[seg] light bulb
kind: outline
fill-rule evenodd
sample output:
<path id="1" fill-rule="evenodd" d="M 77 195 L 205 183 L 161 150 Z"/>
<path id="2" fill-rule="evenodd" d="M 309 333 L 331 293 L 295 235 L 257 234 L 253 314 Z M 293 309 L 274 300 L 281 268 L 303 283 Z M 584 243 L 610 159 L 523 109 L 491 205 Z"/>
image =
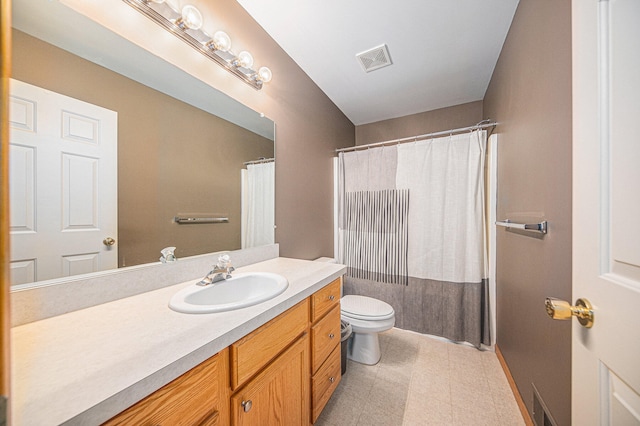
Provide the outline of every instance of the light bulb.
<path id="1" fill-rule="evenodd" d="M 245 51 L 242 51 L 238 54 L 236 62 L 238 66 L 246 68 L 251 68 L 253 65 L 253 61 L 254 61 L 252 56 L 249 52 Z"/>
<path id="2" fill-rule="evenodd" d="M 219 50 L 225 52 L 229 51 L 231 47 L 231 41 L 229 35 L 222 31 L 218 31 L 213 35 L 212 42 L 213 46 L 215 50 Z"/>
<path id="3" fill-rule="evenodd" d="M 272 78 L 272 73 L 270 69 L 264 66 L 260 68 L 259 69 L 257 73 L 258 75 L 258 79 L 265 83 L 268 83 Z"/>
<path id="4" fill-rule="evenodd" d="M 191 5 L 185 5 L 182 10 L 182 16 L 177 23 L 180 26 L 184 25 L 186 27 L 193 30 L 197 30 L 201 28 L 203 23 L 203 19 L 202 15 L 199 10 L 195 7 Z"/>

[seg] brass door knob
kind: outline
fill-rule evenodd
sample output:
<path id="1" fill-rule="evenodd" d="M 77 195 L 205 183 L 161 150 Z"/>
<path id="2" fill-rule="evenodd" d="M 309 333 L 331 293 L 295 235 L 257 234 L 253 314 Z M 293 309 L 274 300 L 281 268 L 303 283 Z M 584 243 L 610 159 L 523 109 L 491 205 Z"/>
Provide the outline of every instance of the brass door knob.
<path id="1" fill-rule="evenodd" d="M 570 305 L 570 303 L 566 301 L 554 298 L 546 298 L 545 303 L 546 312 L 552 319 L 561 320 L 565 320 L 569 319 L 573 316 L 577 317 L 580 324 L 586 328 L 592 328 L 594 321 L 594 314 L 592 304 L 586 299 L 580 298 L 575 301 L 575 306 Z"/>
<path id="2" fill-rule="evenodd" d="M 116 240 L 110 237 L 108 237 L 103 240 L 103 244 L 106 246 L 112 246 L 115 244 Z"/>

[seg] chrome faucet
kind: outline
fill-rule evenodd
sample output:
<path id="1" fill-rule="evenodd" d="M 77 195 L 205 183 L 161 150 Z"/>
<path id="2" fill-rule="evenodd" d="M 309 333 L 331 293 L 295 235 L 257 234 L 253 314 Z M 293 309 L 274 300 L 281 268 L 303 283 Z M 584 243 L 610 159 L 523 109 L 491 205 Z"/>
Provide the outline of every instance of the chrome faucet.
<path id="1" fill-rule="evenodd" d="M 204 286 L 208 285 L 231 278 L 231 274 L 235 269 L 231 264 L 230 256 L 227 254 L 219 256 L 217 264 L 213 266 L 213 268 L 202 280 L 197 283 L 197 285 Z"/>

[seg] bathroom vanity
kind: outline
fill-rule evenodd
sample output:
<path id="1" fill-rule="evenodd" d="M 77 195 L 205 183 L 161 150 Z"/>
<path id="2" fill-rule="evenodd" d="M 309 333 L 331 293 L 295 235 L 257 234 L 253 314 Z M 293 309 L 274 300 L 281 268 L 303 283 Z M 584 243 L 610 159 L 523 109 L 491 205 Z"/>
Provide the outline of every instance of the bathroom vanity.
<path id="1" fill-rule="evenodd" d="M 193 282 L 186 282 L 16 327 L 13 331 L 14 424 L 29 425 L 66 424 L 135 424 L 164 425 L 182 424 L 215 425 L 261 425 L 268 418 L 278 418 L 281 423 L 306 425 L 315 422 L 340 380 L 340 285 L 345 266 L 283 258 L 277 258 L 239 268 L 238 272 L 272 272 L 286 276 L 290 286 L 283 294 L 261 304 L 234 311 L 200 315 L 184 314 L 172 311 L 166 306 L 171 295 Z"/>

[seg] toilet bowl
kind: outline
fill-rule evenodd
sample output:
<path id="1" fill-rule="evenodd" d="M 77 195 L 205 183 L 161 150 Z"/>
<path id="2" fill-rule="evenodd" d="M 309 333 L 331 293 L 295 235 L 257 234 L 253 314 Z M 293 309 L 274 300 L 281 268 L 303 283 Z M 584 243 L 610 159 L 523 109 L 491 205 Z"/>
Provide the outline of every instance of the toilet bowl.
<path id="1" fill-rule="evenodd" d="M 391 329 L 395 323 L 395 313 L 392 307 L 388 304 L 382 301 L 369 297 L 357 295 L 348 295 L 341 298 L 341 317 L 351 325 L 352 329 L 352 337 L 347 352 L 347 357 L 352 360 L 363 364 L 372 365 L 376 364 L 380 360 L 381 354 L 379 342 L 378 333 Z"/>

